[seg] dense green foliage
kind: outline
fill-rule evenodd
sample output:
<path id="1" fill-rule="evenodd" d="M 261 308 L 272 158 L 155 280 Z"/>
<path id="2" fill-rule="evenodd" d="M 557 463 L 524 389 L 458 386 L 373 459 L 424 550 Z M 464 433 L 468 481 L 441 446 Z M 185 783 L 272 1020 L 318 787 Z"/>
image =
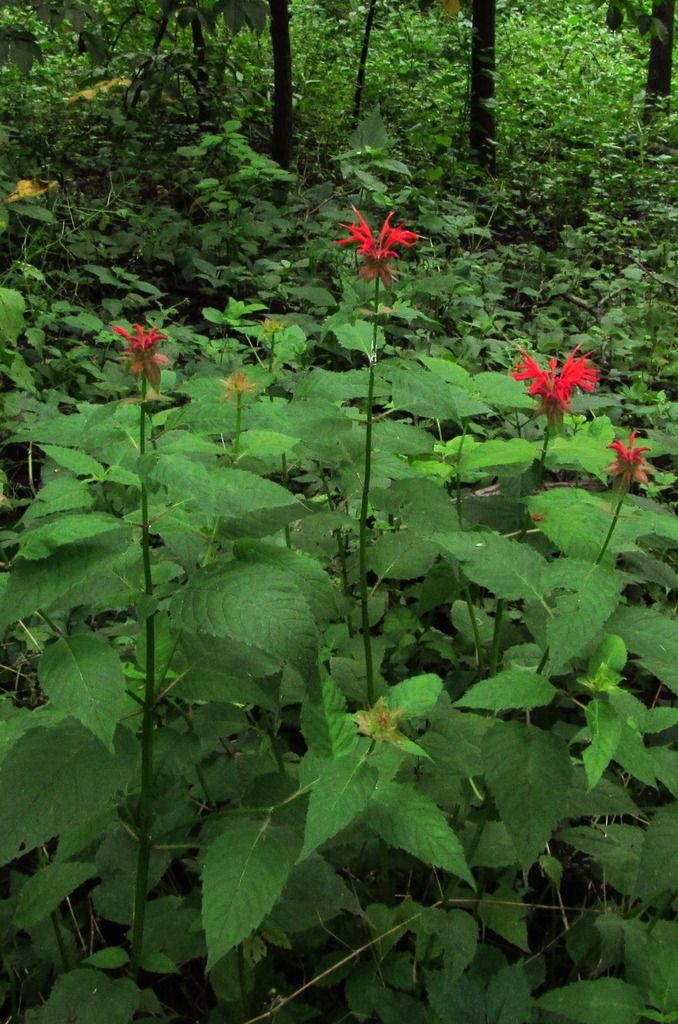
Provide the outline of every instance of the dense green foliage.
<path id="1" fill-rule="evenodd" d="M 675 114 L 642 121 L 647 39 L 581 0 L 498 3 L 497 179 L 483 177 L 466 150 L 469 19 L 423 3 L 381 6 L 374 25 L 360 126 L 349 125 L 365 9 L 342 0 L 294 0 L 292 24 L 296 129 L 296 168 L 284 172 L 268 157 L 272 61 L 262 5 L 240 2 L 203 21 L 210 102 L 206 121 L 187 4 L 53 5 L 53 24 L 10 3 L 0 8 L 0 226 L 6 259 L 0 279 L 1 475 L 0 919 L 2 1021 L 44 1023 L 377 1021 L 383 1024 L 670 1024 L 678 1019 L 678 621 L 676 298 L 678 294 L 678 142 Z M 596 390 L 577 389 L 563 423 L 547 429 L 526 383 L 511 376 L 524 348 L 544 367 L 581 345 L 600 375 Z M 394 287 L 376 289 L 355 249 L 338 247 L 355 205 L 377 231 L 389 211 L 421 237 L 397 262 Z M 119 331 L 137 323 L 163 331 L 160 388 L 130 372 Z M 611 443 L 637 431 L 652 471 L 613 491 Z"/>

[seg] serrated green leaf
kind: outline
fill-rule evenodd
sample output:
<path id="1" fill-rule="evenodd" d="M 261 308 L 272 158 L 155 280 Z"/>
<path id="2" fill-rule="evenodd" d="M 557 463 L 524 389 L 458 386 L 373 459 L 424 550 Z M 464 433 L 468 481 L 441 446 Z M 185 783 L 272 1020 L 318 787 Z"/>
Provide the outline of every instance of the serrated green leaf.
<path id="1" fill-rule="evenodd" d="M 22 331 L 24 323 L 25 301 L 21 293 L 14 290 L 2 287 L 0 291 L 0 345 L 14 345 Z"/>
<path id="2" fill-rule="evenodd" d="M 87 541 L 101 535 L 118 531 L 125 531 L 129 539 L 132 530 L 129 525 L 111 515 L 95 512 L 82 514 L 61 515 L 53 520 L 34 526 L 21 535 L 19 553 L 24 559 L 37 560 L 48 558 L 54 551 L 63 546 L 75 542 Z"/>
<path id="3" fill-rule="evenodd" d="M 556 598 L 553 615 L 547 623 L 547 639 L 551 654 L 551 668 L 555 672 L 571 658 L 577 655 L 596 638 L 616 608 L 623 583 L 621 576 L 607 567 L 592 565 L 572 559 L 560 559 L 550 565 L 546 577 L 548 590 L 563 585 L 574 591 Z"/>
<path id="4" fill-rule="evenodd" d="M 99 589 L 102 573 L 122 559 L 128 547 L 126 531 L 114 531 L 95 540 L 78 542 L 60 548 L 50 557 L 38 562 L 20 559 L 13 565 L 4 594 L 0 599 L 0 629 L 17 620 L 33 614 L 39 609 L 48 610 L 56 601 L 64 598 L 71 590 L 81 586 L 89 580 L 96 581 Z"/>
<path id="5" fill-rule="evenodd" d="M 100 480 L 105 476 L 105 470 L 102 464 L 88 454 L 77 449 L 41 443 L 40 445 L 45 455 L 58 465 L 72 472 L 77 476 L 85 476 Z"/>
<path id="6" fill-rule="evenodd" d="M 513 945 L 524 951 L 529 952 L 530 948 L 527 931 L 527 919 L 530 909 L 527 905 L 523 904 L 518 894 L 506 885 L 499 885 L 492 894 L 484 897 L 478 902 L 478 915 L 481 921 L 490 929 Z"/>
<path id="7" fill-rule="evenodd" d="M 615 710 L 607 701 L 599 700 L 593 700 L 587 706 L 585 712 L 587 721 L 591 734 L 591 744 L 584 749 L 582 756 L 588 782 L 589 789 L 593 789 L 601 779 L 602 775 L 609 763 L 615 755 L 621 735 L 621 721 Z"/>
<path id="8" fill-rule="evenodd" d="M 304 841 L 300 859 L 304 858 L 351 823 L 364 809 L 376 786 L 378 775 L 376 768 L 369 764 L 364 755 L 354 756 L 344 756 L 335 761 L 314 760 L 306 771 L 316 776 L 311 793 L 308 808 Z"/>
<path id="9" fill-rule="evenodd" d="M 546 466 L 550 469 L 572 469 L 592 474 L 601 479 L 606 479 L 605 468 L 609 465 L 611 460 L 608 448 L 614 437 L 614 429 L 609 419 L 603 415 L 586 424 L 573 435 L 560 435 L 552 439 L 547 450 Z"/>
<path id="10" fill-rule="evenodd" d="M 113 970 L 125 966 L 129 961 L 129 954 L 121 947 L 117 946 L 113 946 L 97 951 L 87 958 L 82 962 L 96 968 Z"/>
<path id="11" fill-rule="evenodd" d="M 473 582 L 485 587 L 498 597 L 509 600 L 532 599 L 543 601 L 544 586 L 543 579 L 547 566 L 545 559 L 529 546 L 491 532 L 433 534 L 432 538 L 440 547 L 461 561 L 465 573 Z"/>
<path id="12" fill-rule="evenodd" d="M 269 566 L 236 562 L 225 564 L 215 564 L 196 572 L 187 588 L 176 596 L 171 605 L 171 615 L 187 632 L 231 639 L 253 648 L 277 663 L 279 668 L 288 663 L 303 673 L 315 671 L 318 639 L 314 618 L 306 601 L 288 574 Z"/>
<path id="13" fill-rule="evenodd" d="M 540 1008 L 556 1013 L 581 1024 L 638 1024 L 645 1004 L 638 990 L 633 986 L 617 978 L 599 978 L 592 981 L 579 981 L 558 989 L 546 993 L 537 999 L 537 1004 Z"/>
<path id="14" fill-rule="evenodd" d="M 543 676 L 526 669 L 508 669 L 490 678 L 482 680 L 474 685 L 460 698 L 456 701 L 454 706 L 481 708 L 490 710 L 525 709 L 548 705 L 552 700 L 558 691 Z"/>
<path id="15" fill-rule="evenodd" d="M 336 759 L 350 753 L 358 741 L 354 719 L 347 713 L 345 698 L 332 679 L 327 677 L 314 692 L 309 692 L 302 706 L 301 721 L 302 732 L 309 750 L 318 757 Z"/>
<path id="16" fill-rule="evenodd" d="M 678 803 L 675 802 L 657 810 L 644 834 L 638 877 L 634 891 L 635 895 L 642 898 L 659 893 L 678 890 Z"/>
<path id="17" fill-rule="evenodd" d="M 97 867 L 93 864 L 69 862 L 51 864 L 41 868 L 25 883 L 19 895 L 14 919 L 17 927 L 23 929 L 31 928 L 49 915 L 69 895 L 83 883 L 97 874 Z"/>
<path id="18" fill-rule="evenodd" d="M 63 637 L 46 647 L 38 666 L 40 685 L 55 706 L 79 720 L 110 748 L 116 727 L 126 705 L 125 678 L 119 657 L 102 636 L 87 632 L 68 637 Z"/>
<path id="19" fill-rule="evenodd" d="M 239 540 L 234 543 L 234 554 L 237 560 L 253 564 L 266 565 L 281 570 L 293 580 L 305 598 L 317 619 L 332 619 L 340 617 L 340 609 L 337 590 L 322 565 L 310 555 L 298 550 L 280 546 L 261 540 Z"/>
<path id="20" fill-rule="evenodd" d="M 329 863 L 315 852 L 294 867 L 279 901 L 271 914 L 272 922 L 286 933 L 293 934 L 319 925 L 331 919 L 343 910 L 348 909 L 358 912 L 358 905 L 355 897 L 341 877 Z"/>
<path id="21" fill-rule="evenodd" d="M 109 752 L 101 742 L 78 722 L 68 720 L 50 728 L 35 728 L 24 735 L 14 745 L 11 756 L 5 760 L 0 768 L 0 819 L 4 823 L 0 838 L 0 866 L 58 834 L 82 823 L 97 814 L 127 779 L 128 769 L 126 761 Z"/>
<path id="22" fill-rule="evenodd" d="M 400 717 L 406 719 L 424 715 L 434 707 L 442 691 L 442 681 L 439 676 L 429 673 L 404 680 L 389 689 L 386 698 L 389 709 L 400 712 Z"/>
<path id="23" fill-rule="evenodd" d="M 569 755 L 565 743 L 554 734 L 516 722 L 497 722 L 486 735 L 483 742 L 483 757 L 487 782 L 494 796 L 502 819 L 515 845 L 521 865 L 526 869 L 534 862 L 564 814 L 571 771 Z"/>
<path id="24" fill-rule="evenodd" d="M 533 1017 L 533 1002 L 530 992 L 530 985 L 524 969 L 520 964 L 514 964 L 503 968 L 491 978 L 486 995 L 486 1016 L 487 1024 L 531 1024 Z"/>
<path id="25" fill-rule="evenodd" d="M 643 835 L 636 826 L 619 824 L 606 824 L 595 827 L 582 826 L 566 829 L 559 833 L 559 838 L 572 845 L 576 849 L 589 855 L 605 872 L 606 883 L 625 895 L 631 896 L 637 877 L 643 839 Z"/>
<path id="26" fill-rule="evenodd" d="M 410 786 L 396 782 L 384 782 L 379 784 L 369 805 L 366 821 L 373 828 L 390 844 L 405 850 L 427 864 L 444 869 L 465 880 L 475 889 L 475 883 L 458 838 L 447 822 L 444 814 L 430 798 Z"/>
<path id="27" fill-rule="evenodd" d="M 624 607 L 618 609 L 610 620 L 608 626 L 609 630 L 620 634 L 631 652 L 639 657 L 642 665 L 659 680 L 667 685 L 674 693 L 678 695 L 678 621 L 652 608 L 644 607 Z"/>
<path id="28" fill-rule="evenodd" d="M 456 466 L 456 470 L 462 480 L 476 479 L 478 475 L 492 469 L 502 469 L 505 473 L 510 467 L 515 475 L 527 469 L 538 456 L 538 449 L 530 442 L 521 438 L 495 439 L 479 442 L 467 437 L 461 449 L 461 456 Z"/>
<path id="29" fill-rule="evenodd" d="M 202 913 L 208 951 L 208 970 L 258 927 L 280 897 L 297 857 L 301 843 L 297 834 L 288 827 L 272 825 L 269 819 L 263 822 L 244 819 L 229 821 L 227 829 L 208 846 L 202 873 L 203 908 Z"/>
<path id="30" fill-rule="evenodd" d="M 68 1021 L 75 1021 L 79 1024 L 127 1024 L 132 1020 L 140 1002 L 140 992 L 134 983 L 128 978 L 113 979 L 92 968 L 78 968 L 58 978 L 46 1003 L 38 1009 L 26 1013 L 26 1024 L 64 1024 Z"/>

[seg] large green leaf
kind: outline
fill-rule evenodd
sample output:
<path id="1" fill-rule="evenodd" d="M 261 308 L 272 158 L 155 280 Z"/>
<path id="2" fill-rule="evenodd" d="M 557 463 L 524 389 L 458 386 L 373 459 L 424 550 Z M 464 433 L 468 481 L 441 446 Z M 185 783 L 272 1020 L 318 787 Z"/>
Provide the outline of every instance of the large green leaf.
<path id="1" fill-rule="evenodd" d="M 678 891 L 678 803 L 674 802 L 667 806 L 659 808 L 655 813 L 650 824 L 644 834 L 638 877 L 635 888 L 635 895 L 644 898 L 663 892 Z"/>
<path id="2" fill-rule="evenodd" d="M 0 866 L 58 834 L 84 822 L 99 812 L 127 779 L 129 766 L 125 760 L 112 754 L 91 732 L 75 721 L 68 720 L 53 727 L 32 729 L 17 741 L 11 753 L 0 768 L 0 819 L 3 823 L 0 839 Z"/>
<path id="3" fill-rule="evenodd" d="M 639 657 L 642 665 L 678 695 L 678 621 L 652 608 L 644 607 L 624 607 L 618 609 L 609 622 L 610 631 L 620 634 L 631 652 Z"/>
<path id="4" fill-rule="evenodd" d="M 644 1007 L 644 1001 L 636 988 L 619 979 L 602 977 L 591 981 L 579 981 L 546 993 L 537 999 L 537 1006 L 582 1024 L 638 1024 Z"/>
<path id="5" fill-rule="evenodd" d="M 21 293 L 14 290 L 2 287 L 0 291 L 0 347 L 14 344 L 23 330 L 25 307 L 25 301 Z"/>
<path id="6" fill-rule="evenodd" d="M 527 709 L 547 705 L 552 701 L 558 690 L 542 676 L 529 670 L 517 668 L 506 670 L 490 678 L 482 680 L 474 685 L 460 698 L 455 702 L 455 706 L 481 708 L 490 710 Z"/>
<path id="7" fill-rule="evenodd" d="M 565 742 L 554 735 L 518 722 L 497 722 L 486 735 L 483 744 L 483 756 L 487 781 L 494 796 L 502 819 L 515 845 L 521 865 L 526 869 L 534 862 L 564 814 L 571 771 L 569 756 Z"/>
<path id="8" fill-rule="evenodd" d="M 59 903 L 83 883 L 98 873 L 95 864 L 75 862 L 49 864 L 32 875 L 24 885 L 20 892 L 15 913 L 15 925 L 21 929 L 28 929 L 39 923 L 58 907 Z"/>
<path id="9" fill-rule="evenodd" d="M 202 913 L 208 951 L 208 969 L 258 927 L 280 897 L 297 857 L 301 843 L 300 837 L 291 828 L 273 825 L 269 819 L 263 822 L 246 819 L 230 819 L 226 830 L 210 843 L 205 856 L 202 874 Z"/>
<path id="10" fill-rule="evenodd" d="M 615 754 L 620 740 L 622 723 L 617 713 L 608 701 L 596 699 L 587 704 L 585 713 L 591 736 L 591 743 L 583 751 L 582 758 L 586 772 L 589 789 L 593 789 L 601 779 L 603 773 Z"/>
<path id="11" fill-rule="evenodd" d="M 461 561 L 466 575 L 474 582 L 488 589 L 498 597 L 509 600 L 530 599 L 543 600 L 543 578 L 547 563 L 540 554 L 525 544 L 488 532 L 462 532 L 455 534 L 433 535 L 432 539 L 439 543 L 442 550 L 448 552 Z"/>
<path id="12" fill-rule="evenodd" d="M 572 591 L 557 597 L 553 614 L 547 623 L 547 639 L 550 650 L 551 668 L 555 671 L 581 652 L 587 645 L 594 641 L 616 608 L 623 581 L 619 574 L 603 566 L 596 566 L 573 559 L 559 559 L 550 565 L 546 577 L 546 585 L 549 589 L 565 587 Z"/>
<path id="13" fill-rule="evenodd" d="M 331 678 L 327 678 L 310 690 L 302 706 L 301 725 L 303 735 L 309 750 L 314 754 L 322 758 L 338 758 L 351 752 L 357 741 L 356 725 L 352 717 L 346 712 L 346 699 Z"/>
<path id="14" fill-rule="evenodd" d="M 475 884 L 466 860 L 463 849 L 455 833 L 448 824 L 444 814 L 429 797 L 406 784 L 395 782 L 384 782 L 379 784 L 369 805 L 366 821 L 373 828 L 391 845 L 405 850 L 427 864 L 442 868 L 465 880 L 475 889 Z"/>
<path id="15" fill-rule="evenodd" d="M 189 585 L 175 597 L 170 608 L 172 616 L 187 632 L 228 638 L 251 647 L 272 659 L 280 667 L 288 663 L 308 675 L 315 667 L 317 648 L 317 633 L 314 618 L 305 599 L 289 574 L 269 566 L 235 562 L 226 564 L 216 563 L 195 573 Z"/>
<path id="16" fill-rule="evenodd" d="M 244 470 L 232 468 L 221 468 L 211 474 L 214 498 L 214 506 L 218 513 L 220 535 L 230 538 L 243 537 L 264 537 L 275 533 L 287 524 L 308 514 L 308 510 L 297 498 L 281 485 Z"/>
<path id="17" fill-rule="evenodd" d="M 72 590 L 78 588 L 81 597 L 80 587 L 91 581 L 93 595 L 100 591 L 102 574 L 122 558 L 127 548 L 128 532 L 117 530 L 90 541 L 82 541 L 59 548 L 53 555 L 38 562 L 23 559 L 19 559 L 14 565 L 0 604 L 0 630 L 21 618 L 35 614 L 37 609 L 48 610 L 56 601 L 65 597 Z"/>
<path id="18" fill-rule="evenodd" d="M 40 685 L 55 706 L 77 718 L 110 748 L 116 726 L 126 705 L 125 678 L 119 657 L 103 636 L 87 632 L 68 637 L 62 637 L 46 648 L 40 660 L 38 669 Z"/>
<path id="19" fill-rule="evenodd" d="M 105 973 L 89 968 L 78 968 L 58 978 L 46 1003 L 38 1009 L 27 1012 L 25 1024 L 65 1024 L 70 1021 L 79 1024 L 127 1024 L 133 1019 L 140 1002 L 140 992 L 132 981 L 126 978 L 110 979 Z"/>
<path id="20" fill-rule="evenodd" d="M 234 544 L 234 553 L 238 561 L 261 565 L 268 565 L 285 573 L 297 586 L 305 598 L 317 619 L 341 618 L 338 596 L 339 592 L 322 566 L 316 559 L 301 551 L 283 547 L 264 540 L 237 540 Z"/>
<path id="21" fill-rule="evenodd" d="M 387 694 L 387 703 L 390 709 L 399 712 L 402 718 L 411 718 L 424 715 L 435 706 L 442 691 L 442 680 L 435 674 L 429 673 L 406 679 L 390 688 Z"/>
<path id="22" fill-rule="evenodd" d="M 341 757 L 335 761 L 323 761 L 316 759 L 305 765 L 303 778 L 313 781 L 307 816 L 305 835 L 301 858 L 305 857 L 352 822 L 364 809 L 376 786 L 378 775 L 376 768 L 369 764 L 365 756 L 356 754 Z"/>

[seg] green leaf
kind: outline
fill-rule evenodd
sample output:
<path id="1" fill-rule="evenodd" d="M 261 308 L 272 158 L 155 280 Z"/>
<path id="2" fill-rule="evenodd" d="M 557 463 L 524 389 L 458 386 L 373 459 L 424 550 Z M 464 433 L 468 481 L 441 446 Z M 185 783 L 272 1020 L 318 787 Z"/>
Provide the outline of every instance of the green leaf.
<path id="1" fill-rule="evenodd" d="M 111 979 L 97 970 L 78 968 L 58 978 L 46 1003 L 38 1009 L 26 1013 L 26 1024 L 63 1024 L 70 1021 L 86 1024 L 129 1024 L 140 1004 L 140 993 L 135 984 L 127 978 Z"/>
<path id="2" fill-rule="evenodd" d="M 621 636 L 632 653 L 638 656 L 644 668 L 671 689 L 674 693 L 678 695 L 678 621 L 651 608 L 643 607 L 624 607 L 618 609 L 609 622 L 608 628 Z"/>
<path id="3" fill-rule="evenodd" d="M 63 546 L 74 542 L 90 540 L 100 535 L 117 531 L 125 531 L 129 539 L 132 530 L 128 524 L 108 514 L 96 512 L 89 512 L 84 514 L 61 515 L 57 518 L 31 528 L 21 536 L 19 553 L 24 559 L 37 560 L 48 558 L 54 551 Z"/>
<path id="4" fill-rule="evenodd" d="M 226 830 L 209 845 L 204 862 L 202 876 L 203 908 L 202 912 L 208 951 L 208 970 L 260 925 L 280 897 L 297 857 L 301 843 L 296 833 L 288 827 L 271 825 L 270 818 L 263 822 L 246 819 L 230 819 Z"/>
<path id="5" fill-rule="evenodd" d="M 46 444 L 39 445 L 46 456 L 58 465 L 72 472 L 77 476 L 84 476 L 99 480 L 103 479 L 106 472 L 102 464 L 86 453 L 76 449 Z"/>
<path id="6" fill-rule="evenodd" d="M 581 1024 L 637 1024 L 641 1017 L 645 1003 L 636 987 L 616 978 L 599 978 L 592 981 L 579 981 L 558 989 L 546 993 L 537 999 L 537 1004 L 540 1008 L 556 1013 Z"/>
<path id="7" fill-rule="evenodd" d="M 447 822 L 444 814 L 437 805 L 424 794 L 405 784 L 396 782 L 385 782 L 379 784 L 369 805 L 366 820 L 390 845 L 403 849 L 427 864 L 444 869 L 467 881 L 470 886 L 475 889 L 475 883 L 458 838 Z"/>
<path id="8" fill-rule="evenodd" d="M 227 564 L 215 564 L 196 572 L 188 586 L 176 596 L 171 605 L 171 615 L 188 632 L 230 639 L 251 647 L 275 661 L 280 668 L 289 663 L 305 675 L 316 670 L 317 635 L 314 617 L 307 603 L 289 574 L 273 567 L 236 562 Z"/>
<path id="9" fill-rule="evenodd" d="M 564 814 L 571 772 L 569 755 L 564 741 L 553 734 L 518 722 L 497 722 L 484 737 L 483 748 L 486 779 L 495 799 L 502 819 L 515 845 L 521 865 L 526 869 L 534 862 Z"/>
<path id="10" fill-rule="evenodd" d="M 368 357 L 372 350 L 373 342 L 373 324 L 360 320 L 353 323 L 346 323 L 334 326 L 333 331 L 342 348 L 348 351 L 357 351 Z M 377 349 L 382 348 L 384 339 L 383 329 L 379 328 L 377 334 Z"/>
<path id="11" fill-rule="evenodd" d="M 643 836 L 637 826 L 618 824 L 606 824 L 595 827 L 581 826 L 563 830 L 559 834 L 559 838 L 572 845 L 574 849 L 587 853 L 605 872 L 606 883 L 625 895 L 630 896 L 637 878 L 639 866 Z"/>
<path id="12" fill-rule="evenodd" d="M 575 592 L 559 596 L 555 602 L 554 613 L 547 623 L 547 640 L 551 654 L 551 669 L 555 672 L 571 658 L 576 656 L 596 638 L 609 618 L 615 610 L 624 581 L 618 573 L 608 567 L 591 565 L 574 559 L 559 559 L 552 563 L 546 576 L 548 590 L 562 585 Z"/>
<path id="13" fill-rule="evenodd" d="M 301 721 L 302 732 L 309 750 L 318 757 L 336 759 L 351 752 L 357 741 L 356 725 L 352 717 L 346 712 L 346 699 L 331 678 L 326 678 L 308 694 L 302 706 Z"/>
<path id="14" fill-rule="evenodd" d="M 0 630 L 19 619 L 35 614 L 37 608 L 47 610 L 58 600 L 62 599 L 73 589 L 79 587 L 89 580 L 96 581 L 99 589 L 102 573 L 121 559 L 126 551 L 128 534 L 124 531 L 116 531 L 102 536 L 96 540 L 77 542 L 60 548 L 50 557 L 38 562 L 20 559 L 14 563 L 4 594 L 0 600 Z"/>
<path id="15" fill-rule="evenodd" d="M 585 424 L 572 436 L 559 435 L 550 442 L 547 453 L 546 464 L 550 470 L 571 469 L 594 475 L 601 479 L 606 479 L 605 468 L 610 464 L 611 458 L 608 448 L 614 437 L 614 429 L 609 419 L 603 415 Z"/>
<path id="16" fill-rule="evenodd" d="M 14 345 L 23 329 L 24 323 L 25 301 L 20 292 L 2 287 L 0 291 L 0 346 Z"/>
<path id="17" fill-rule="evenodd" d="M 591 744 L 584 749 L 582 756 L 586 773 L 589 789 L 593 789 L 601 779 L 602 775 L 609 763 L 615 755 L 621 735 L 622 722 L 613 707 L 606 701 L 597 699 L 590 702 L 585 711 L 587 723 L 591 733 Z"/>
<path id="18" fill-rule="evenodd" d="M 267 541 L 257 540 L 239 540 L 234 543 L 234 553 L 237 560 L 253 564 L 267 565 L 284 572 L 299 588 L 317 619 L 334 619 L 340 617 L 340 610 L 337 590 L 322 565 L 310 555 L 298 550 L 279 546 Z"/>
<path id="19" fill-rule="evenodd" d="M 129 962 L 129 954 L 122 947 L 116 946 L 112 946 L 100 950 L 94 953 L 90 956 L 84 959 L 83 963 L 97 968 L 114 970 L 124 966 Z"/>
<path id="20" fill-rule="evenodd" d="M 635 888 L 635 895 L 644 898 L 660 893 L 678 890 L 678 803 L 675 802 L 667 806 L 659 808 L 655 813 L 644 835 L 638 878 Z"/>
<path id="21" fill-rule="evenodd" d="M 428 673 L 404 680 L 389 689 L 386 699 L 389 709 L 400 712 L 400 717 L 407 719 L 424 715 L 434 707 L 442 691 L 442 681 L 438 675 Z"/>
<path id="22" fill-rule="evenodd" d="M 347 909 L 357 913 L 359 909 L 355 896 L 332 866 L 316 852 L 294 867 L 280 899 L 271 915 L 273 923 L 284 932 L 292 934 L 316 927 L 334 917 L 343 910 Z"/>
<path id="23" fill-rule="evenodd" d="M 304 777 L 315 776 L 308 807 L 304 842 L 300 858 L 304 858 L 351 823 L 364 809 L 376 786 L 378 775 L 377 770 L 367 762 L 365 755 L 359 756 L 343 756 L 335 761 L 322 762 L 315 759 L 305 766 Z"/>
<path id="24" fill-rule="evenodd" d="M 497 534 L 488 532 L 465 532 L 457 534 L 432 535 L 432 539 L 439 543 L 442 549 L 460 560 L 466 575 L 474 582 L 486 588 L 498 597 L 509 600 L 534 599 L 543 602 L 544 585 L 543 578 L 548 564 L 541 555 L 526 544 L 504 538 Z"/>
<path id="25" fill-rule="evenodd" d="M 484 896 L 478 903 L 478 916 L 483 923 L 498 935 L 525 952 L 529 952 L 530 948 L 527 931 L 527 919 L 530 909 L 510 887 L 505 885 L 499 885 L 491 895 Z"/>
<path id="26" fill-rule="evenodd" d="M 110 748 L 117 724 L 127 703 L 125 692 L 125 678 L 119 657 L 103 636 L 89 632 L 61 638 L 46 648 L 39 662 L 38 673 L 41 687 L 54 705 L 79 720 Z"/>
<path id="27" fill-rule="evenodd" d="M 528 669 L 507 669 L 490 678 L 482 680 L 474 685 L 460 698 L 455 702 L 454 706 L 489 709 L 497 711 L 511 709 L 526 709 L 548 705 L 552 700 L 558 691 L 542 676 Z"/>
<path id="28" fill-rule="evenodd" d="M 491 978 L 486 995 L 486 1016 L 487 1024 L 531 1024 L 533 1017 L 533 1001 L 530 994 L 530 986 L 524 968 L 517 963 L 503 968 Z"/>
<path id="29" fill-rule="evenodd" d="M 360 150 L 366 147 L 374 149 L 386 149 L 390 143 L 380 111 L 380 107 L 378 103 L 352 133 L 349 138 L 349 144 L 353 150 Z"/>
<path id="30" fill-rule="evenodd" d="M 492 439 L 480 443 L 467 436 L 461 450 L 461 456 L 457 465 L 457 470 L 462 480 L 477 479 L 480 474 L 487 475 L 487 470 L 512 468 L 514 475 L 528 469 L 538 455 L 538 450 L 533 443 L 521 438 L 501 439 Z"/>
<path id="31" fill-rule="evenodd" d="M 97 874 L 97 867 L 92 864 L 73 862 L 49 864 L 39 869 L 24 885 L 20 892 L 14 918 L 16 926 L 21 929 L 31 928 L 49 915 L 68 896 L 83 883 Z"/>
<path id="32" fill-rule="evenodd" d="M 3 823 L 0 839 L 0 866 L 60 833 L 84 822 L 98 813 L 127 779 L 128 767 L 126 762 L 110 753 L 101 742 L 79 723 L 68 720 L 50 728 L 36 728 L 23 735 L 15 744 L 11 754 L 0 767 L 0 819 Z"/>

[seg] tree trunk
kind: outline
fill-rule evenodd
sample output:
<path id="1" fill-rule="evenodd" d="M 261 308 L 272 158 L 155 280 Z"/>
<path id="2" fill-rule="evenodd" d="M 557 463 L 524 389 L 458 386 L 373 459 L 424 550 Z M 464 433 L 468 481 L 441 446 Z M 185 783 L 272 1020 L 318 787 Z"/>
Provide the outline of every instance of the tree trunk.
<path id="1" fill-rule="evenodd" d="M 675 14 L 675 0 L 653 0 L 652 19 L 657 19 L 665 26 L 666 32 L 665 38 L 661 38 L 655 33 L 651 39 L 645 102 L 645 113 L 646 121 L 651 115 L 653 110 L 659 106 L 669 107 L 671 92 L 672 66 L 672 54 Z"/>
<path id="2" fill-rule="evenodd" d="M 492 175 L 496 173 L 496 121 L 494 108 L 495 86 L 495 66 L 496 0 L 473 0 L 472 20 L 473 24 L 471 58 L 470 131 L 470 147 L 474 158 L 482 168 Z"/>
<path id="3" fill-rule="evenodd" d="M 288 169 L 292 163 L 293 139 L 292 83 L 292 59 L 289 29 L 290 16 L 288 0 L 269 0 L 270 18 L 270 32 L 272 44 L 274 65 L 274 89 L 272 135 L 272 157 L 283 169 Z"/>
<path id="4" fill-rule="evenodd" d="M 357 127 L 360 115 L 361 104 L 365 78 L 366 66 L 369 50 L 370 38 L 373 25 L 376 8 L 377 0 L 370 0 L 365 26 L 357 76 L 356 88 L 354 96 L 352 118 L 354 127 Z"/>
<path id="5" fill-rule="evenodd" d="M 198 108 L 198 123 L 202 128 L 209 123 L 211 114 L 210 101 L 209 73 L 207 65 L 206 47 L 202 23 L 197 13 L 192 19 L 191 26 L 194 56 L 196 61 L 196 92 Z"/>

